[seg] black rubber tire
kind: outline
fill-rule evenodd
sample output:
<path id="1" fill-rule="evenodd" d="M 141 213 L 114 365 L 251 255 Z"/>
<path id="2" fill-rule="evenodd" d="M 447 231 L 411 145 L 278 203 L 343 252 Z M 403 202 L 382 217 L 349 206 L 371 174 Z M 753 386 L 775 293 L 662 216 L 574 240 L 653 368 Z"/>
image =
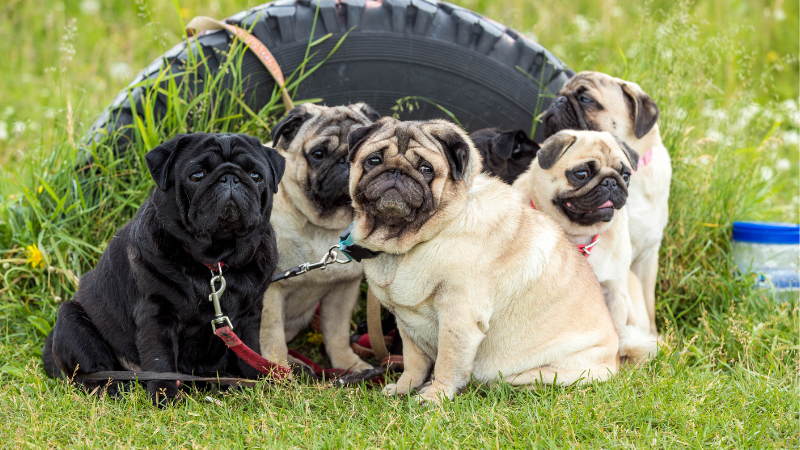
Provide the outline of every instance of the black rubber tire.
<path id="1" fill-rule="evenodd" d="M 348 29 L 355 27 L 332 57 L 316 72 L 302 82 L 296 99 L 322 98 L 324 104 L 335 105 L 364 101 L 384 115 L 389 115 L 399 98 L 412 95 L 427 98 L 452 112 L 469 132 L 488 127 L 530 130 L 533 117 L 548 107 L 553 96 L 573 73 L 558 58 L 529 38 L 471 11 L 445 2 L 435 3 L 423 0 L 384 0 L 380 2 L 361 0 L 321 0 L 314 40 L 332 32 L 332 37 L 314 49 L 320 52 L 311 65 L 323 58 Z M 227 21 L 247 28 L 270 49 L 286 76 L 301 64 L 311 32 L 317 0 L 278 0 L 232 16 Z M 245 97 L 253 110 L 258 110 L 269 101 L 275 83 L 255 55 L 247 51 L 242 62 L 242 77 L 250 77 Z M 134 121 L 127 88 L 121 92 L 93 125 L 89 137 L 103 129 L 111 132 Z M 207 56 L 210 70 L 216 71 L 232 38 L 228 32 L 217 31 L 198 38 L 200 51 Z M 165 65 L 177 71 L 188 56 L 185 43 L 181 43 L 154 61 L 131 82 L 131 86 L 156 76 Z M 427 119 L 445 116 L 439 108 L 419 101 L 420 108 L 402 115 L 402 119 Z M 142 88 L 135 88 L 129 93 L 141 115 Z M 153 108 L 158 120 L 166 109 L 165 98 L 160 97 Z M 538 143 L 544 139 L 539 126 L 534 137 Z M 542 88 L 530 78 L 544 81 Z"/>

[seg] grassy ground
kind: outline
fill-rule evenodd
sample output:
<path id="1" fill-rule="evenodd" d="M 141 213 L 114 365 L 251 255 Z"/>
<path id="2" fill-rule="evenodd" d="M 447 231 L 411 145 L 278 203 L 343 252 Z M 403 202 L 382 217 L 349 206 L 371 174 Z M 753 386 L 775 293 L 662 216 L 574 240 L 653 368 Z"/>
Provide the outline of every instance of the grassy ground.
<path id="1" fill-rule="evenodd" d="M 798 298 L 751 290 L 748 281 L 732 277 L 728 237 L 733 219 L 798 220 L 798 3 L 780 1 L 625 2 L 576 0 L 563 2 L 466 0 L 461 4 L 535 37 L 575 69 L 596 69 L 639 82 L 662 107 L 661 129 L 674 166 L 670 225 L 662 252 L 657 314 L 666 342 L 661 356 L 639 368 L 624 368 L 619 376 L 604 384 L 530 392 L 504 386 L 472 386 L 456 401 L 441 408 L 423 408 L 405 400 L 383 399 L 378 391 L 292 384 L 230 393 L 189 393 L 177 408 L 154 410 L 139 389 L 119 402 L 90 396 L 44 377 L 38 359 L 43 338 L 52 325 L 58 304 L 74 295 L 74 278 L 94 264 L 116 228 L 130 218 L 153 184 L 142 170 L 142 159 L 117 160 L 99 150 L 101 169 L 91 182 L 102 187 L 102 196 L 85 196 L 72 171 L 81 136 L 96 115 L 135 73 L 181 38 L 174 4 L 167 1 L 31 1 L 11 0 L 0 5 L 0 34 L 8 52 L 0 71 L 0 196 L 0 327 L 0 410 L 6 426 L 0 428 L 0 442 L 9 447 L 107 446 L 280 447 L 644 447 L 705 446 L 790 448 L 800 445 Z M 184 20 L 199 14 L 222 17 L 248 7 L 249 3 L 181 0 L 177 9 Z M 155 141 L 176 130 L 148 128 L 144 134 Z M 148 150 L 141 142 L 137 155 Z"/>

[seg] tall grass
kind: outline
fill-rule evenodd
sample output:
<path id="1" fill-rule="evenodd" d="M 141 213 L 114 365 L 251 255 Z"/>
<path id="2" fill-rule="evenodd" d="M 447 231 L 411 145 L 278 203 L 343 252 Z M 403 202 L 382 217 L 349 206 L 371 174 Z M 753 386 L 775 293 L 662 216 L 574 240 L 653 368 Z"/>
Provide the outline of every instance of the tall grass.
<path id="1" fill-rule="evenodd" d="M 44 380 L 38 361 L 41 344 L 54 319 L 58 304 L 74 296 L 76 277 L 92 267 L 117 228 L 130 218 L 153 186 L 141 157 L 152 145 L 179 131 L 245 131 L 264 138 L 282 109 L 276 92 L 268 108 L 248 112 L 236 69 L 241 62 L 242 46 L 232 46 L 225 61 L 233 78 L 215 78 L 191 96 L 178 81 L 146 86 L 150 101 L 157 94 L 171 96 L 170 108 L 161 122 L 148 115 L 133 127 L 133 150 L 119 158 L 106 143 L 83 149 L 81 139 L 91 120 L 127 80 L 116 80 L 107 72 L 121 59 L 137 70 L 181 38 L 173 4 L 106 2 L 92 14 L 92 3 L 62 4 L 48 0 L 47 13 L 24 1 L 0 6 L 0 30 L 25 30 L 13 46 L 9 64 L 0 69 L 0 100 L 13 108 L 0 107 L 9 135 L 0 145 L 6 163 L 0 173 L 0 409 L 9 422 L 32 425 L 3 427 L 2 442 L 46 446 L 130 444 L 168 446 L 264 445 L 340 447 L 565 446 L 677 446 L 796 447 L 800 439 L 797 421 L 799 299 L 753 289 L 751 279 L 732 276 L 728 237 L 733 219 L 798 220 L 798 155 L 794 137 L 798 133 L 797 4 L 753 1 L 679 3 L 656 1 L 643 5 L 577 0 L 569 3 L 463 1 L 465 5 L 537 37 L 575 70 L 598 69 L 640 83 L 662 108 L 660 127 L 674 164 L 669 225 L 662 251 L 657 316 L 665 340 L 662 355 L 641 367 L 630 367 L 604 385 L 528 392 L 504 386 L 471 386 L 459 400 L 438 410 L 425 410 L 405 400 L 386 400 L 377 391 L 332 389 L 298 384 L 211 396 L 224 400 L 223 409 L 205 400 L 206 393 L 190 394 L 178 409 L 153 411 L 138 388 L 119 403 L 90 397 L 59 383 Z M 241 2 L 222 12 L 216 3 L 185 1 L 177 9 L 184 20 L 198 13 L 222 17 L 248 6 Z M 88 150 L 95 164 L 80 179 L 74 169 Z M 61 32 L 75 15 L 77 31 Z M 297 70 L 293 83 L 314 68 Z M 55 114 L 43 121 L 42 105 Z M 98 16 L 107 20 L 107 29 L 97 23 Z M 777 10 L 784 11 L 785 20 L 776 20 Z M 191 61 L 187 72 L 204 62 Z M 142 16 L 131 19 L 131 8 Z M 415 99 L 399 103 L 409 108 Z"/>

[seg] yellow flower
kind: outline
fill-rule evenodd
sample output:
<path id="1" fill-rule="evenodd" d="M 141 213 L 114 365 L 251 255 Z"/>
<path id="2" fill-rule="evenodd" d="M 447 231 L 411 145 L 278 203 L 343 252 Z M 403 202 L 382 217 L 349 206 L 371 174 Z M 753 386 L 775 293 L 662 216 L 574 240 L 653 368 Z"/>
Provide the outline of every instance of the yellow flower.
<path id="1" fill-rule="evenodd" d="M 43 187 L 41 184 L 38 188 L 38 192 L 40 195 L 43 191 Z"/>
<path id="2" fill-rule="evenodd" d="M 310 344 L 317 345 L 322 345 L 324 342 L 321 332 L 313 331 L 307 334 L 307 339 Z"/>
<path id="3" fill-rule="evenodd" d="M 25 252 L 27 256 L 27 263 L 31 264 L 31 266 L 35 268 L 39 267 L 43 267 L 45 264 L 44 256 L 35 243 L 31 245 L 26 247 Z"/>
<path id="4" fill-rule="evenodd" d="M 773 50 L 772 50 L 768 52 L 766 56 L 769 61 L 772 62 L 776 61 L 779 57 L 778 53 Z"/>

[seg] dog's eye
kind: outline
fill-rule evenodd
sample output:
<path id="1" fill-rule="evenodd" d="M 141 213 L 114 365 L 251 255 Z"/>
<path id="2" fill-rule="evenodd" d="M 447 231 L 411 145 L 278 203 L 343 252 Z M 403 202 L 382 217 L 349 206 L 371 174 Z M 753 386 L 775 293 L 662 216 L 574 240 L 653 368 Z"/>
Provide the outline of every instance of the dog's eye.
<path id="1" fill-rule="evenodd" d="M 264 180 L 261 174 L 254 172 L 250 174 L 251 177 L 254 182 L 259 183 Z"/>
<path id="2" fill-rule="evenodd" d="M 367 165 L 373 167 L 380 165 L 382 162 L 382 157 L 378 155 L 373 155 L 367 159 Z"/>
<path id="3" fill-rule="evenodd" d="M 629 184 L 630 176 L 630 174 L 626 173 L 625 173 L 621 175 L 623 176 L 622 177 L 626 184 L 626 185 Z"/>
<path id="4" fill-rule="evenodd" d="M 425 163 L 421 165 L 420 166 L 418 170 L 422 173 L 426 175 L 431 174 L 433 174 L 433 169 L 429 164 Z"/>
<path id="5" fill-rule="evenodd" d="M 193 182 L 200 182 L 205 176 L 205 172 L 201 171 L 194 173 L 188 178 Z"/>
<path id="6" fill-rule="evenodd" d="M 311 153 L 312 158 L 313 158 L 316 160 L 321 160 L 324 158 L 325 154 L 324 150 L 320 149 L 317 149 Z"/>
<path id="7" fill-rule="evenodd" d="M 579 101 L 583 103 L 590 103 L 592 100 L 589 96 L 585 95 L 581 95 L 579 98 Z"/>
<path id="8" fill-rule="evenodd" d="M 586 171 L 578 171 L 573 174 L 577 180 L 584 180 L 588 178 L 589 177 L 589 173 Z"/>

